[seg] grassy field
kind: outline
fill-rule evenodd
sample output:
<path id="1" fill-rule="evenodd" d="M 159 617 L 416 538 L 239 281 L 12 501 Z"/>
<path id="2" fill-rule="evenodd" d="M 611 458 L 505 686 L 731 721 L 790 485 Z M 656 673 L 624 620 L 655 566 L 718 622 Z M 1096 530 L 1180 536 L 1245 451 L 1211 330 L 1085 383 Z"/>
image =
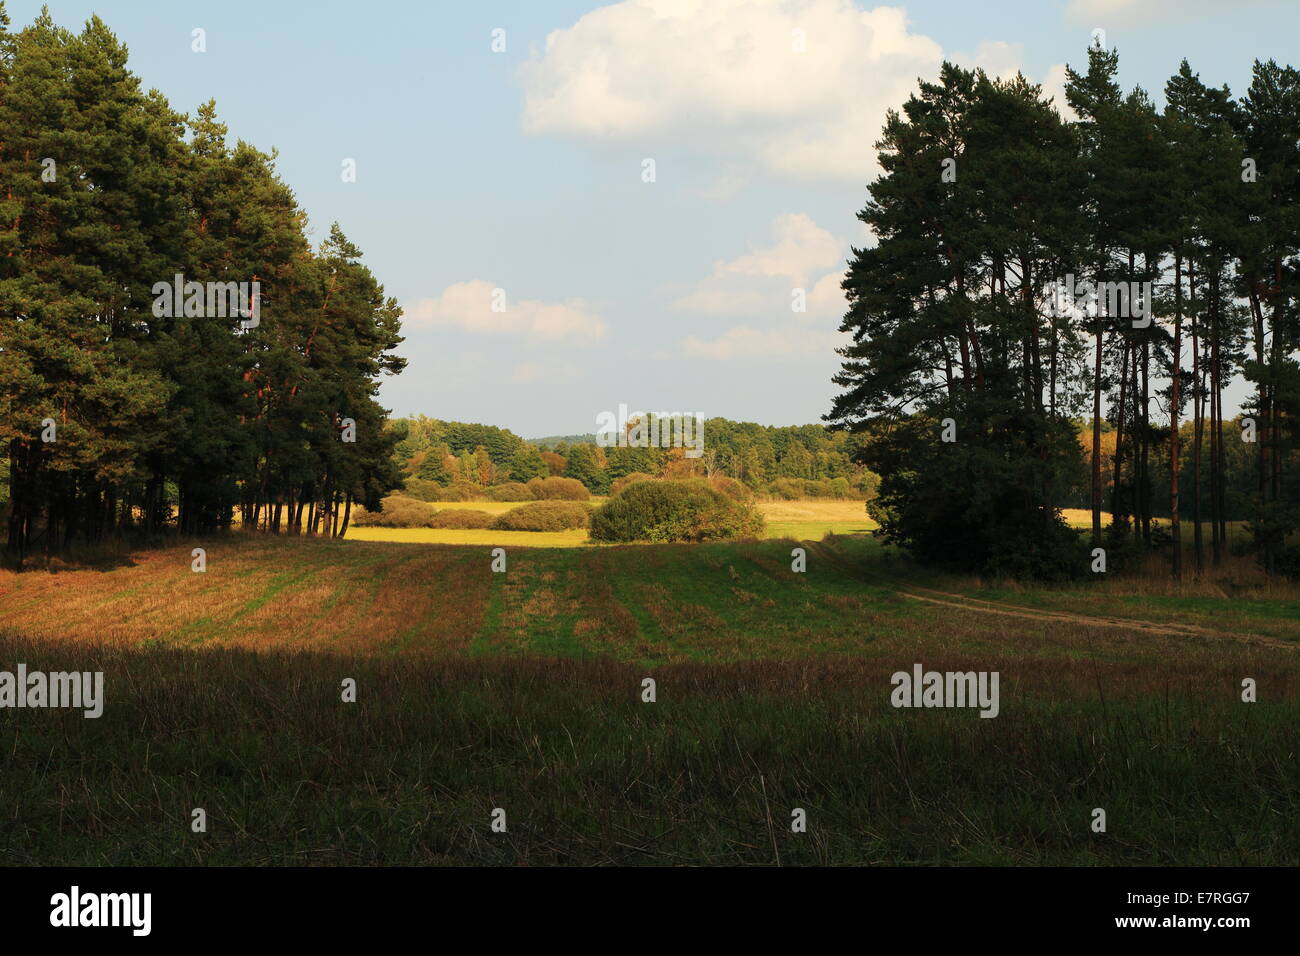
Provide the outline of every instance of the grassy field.
<path id="1" fill-rule="evenodd" d="M 0 863 L 415 863 L 775 863 L 1300 864 L 1300 775 L 1295 728 L 1300 724 L 1300 595 L 1234 564 L 1180 590 L 1143 574 L 1045 590 L 922 573 L 866 535 L 807 540 L 807 572 L 792 572 L 789 540 L 623 547 L 509 547 L 506 573 L 492 573 L 489 547 L 231 537 L 19 573 L 0 571 L 0 668 L 104 670 L 107 702 L 97 721 L 69 711 L 0 710 Z M 893 709 L 889 675 L 918 663 L 927 669 L 1000 672 L 1001 714 L 989 721 L 968 709 Z M 207 809 L 209 833 L 190 832 L 190 810 Z M 193 545 L 208 549 L 207 573 L 189 570 Z M 1240 702 L 1242 678 L 1258 681 L 1259 703 Z M 807 833 L 790 832 L 792 808 L 808 811 Z M 357 703 L 339 700 L 344 678 L 357 680 Z M 1089 829 L 1095 807 L 1108 812 L 1107 833 Z M 490 812 L 506 809 L 507 832 L 490 831 Z M 644 678 L 657 681 L 657 702 L 641 702 Z M 773 520 L 836 520 L 788 510 Z"/>

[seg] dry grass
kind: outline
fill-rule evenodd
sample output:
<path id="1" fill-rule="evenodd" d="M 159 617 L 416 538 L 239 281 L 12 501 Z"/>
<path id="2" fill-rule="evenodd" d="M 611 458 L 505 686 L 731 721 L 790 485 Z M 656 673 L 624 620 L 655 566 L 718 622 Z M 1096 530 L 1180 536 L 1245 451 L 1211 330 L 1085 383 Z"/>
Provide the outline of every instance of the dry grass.
<path id="1" fill-rule="evenodd" d="M 1300 778 L 1294 750 L 1300 705 L 1300 639 L 1260 646 L 1209 632 L 1146 631 L 1085 615 L 1138 613 L 1142 579 L 1105 581 L 1104 588 L 978 593 L 1019 607 L 1089 605 L 1077 620 L 987 613 L 970 600 L 941 605 L 908 599 L 901 590 L 961 585 L 914 572 L 868 537 L 832 538 L 810 549 L 807 572 L 791 573 L 789 541 L 589 548 L 508 548 L 508 572 L 491 573 L 489 548 L 233 536 L 206 541 L 208 572 L 190 571 L 190 542 L 0 577 L 0 658 L 39 668 L 104 670 L 107 705 L 97 721 L 66 710 L 0 714 L 0 749 L 8 756 L 0 796 L 0 863 L 21 865 L 640 864 L 841 864 L 1294 865 L 1300 858 Z M 969 710 L 896 710 L 888 705 L 891 673 L 916 663 L 937 671 L 995 670 L 1001 675 L 1000 717 L 985 721 Z M 1239 631 L 1292 626 L 1273 611 L 1287 602 L 1181 597 L 1150 613 L 1210 620 L 1229 614 Z M 769 830 L 768 814 L 808 809 L 808 834 Z M 1113 832 L 1101 838 L 1087 826 L 1093 806 L 1108 809 Z M 209 810 L 210 833 L 191 834 L 188 813 L 196 805 Z M 509 833 L 488 832 L 490 808 L 508 808 Z M 1241 677 L 1258 680 L 1259 704 L 1240 703 Z M 340 703 L 342 678 L 357 680 L 358 703 Z M 640 702 L 641 679 L 657 680 L 658 703 Z"/>

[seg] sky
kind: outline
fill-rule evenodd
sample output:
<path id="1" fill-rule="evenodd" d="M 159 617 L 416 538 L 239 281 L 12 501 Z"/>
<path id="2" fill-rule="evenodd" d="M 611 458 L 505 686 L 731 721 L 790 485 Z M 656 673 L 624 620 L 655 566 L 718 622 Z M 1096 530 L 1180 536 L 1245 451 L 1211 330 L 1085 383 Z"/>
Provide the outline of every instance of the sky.
<path id="1" fill-rule="evenodd" d="M 1163 85 L 1185 57 L 1208 84 L 1244 91 L 1254 58 L 1300 63 L 1300 4 L 1292 0 L 1050 0 L 911 2 L 887 6 L 852 0 L 461 0 L 316 0 L 309 2 L 153 0 L 56 0 L 48 5 L 57 23 L 75 29 L 96 12 L 129 48 L 131 69 L 184 113 L 213 97 L 232 137 L 279 153 L 278 170 L 310 217 L 314 243 L 337 221 L 381 283 L 403 306 L 405 373 L 384 381 L 379 397 L 394 413 L 500 425 L 526 437 L 593 432 L 598 414 L 620 408 L 697 414 L 780 425 L 816 422 L 830 408 L 844 302 L 839 283 L 852 248 L 870 241 L 857 217 L 877 170 L 873 146 L 885 116 L 948 59 L 1002 76 L 1020 70 L 1063 103 L 1064 67 L 1084 65 L 1094 29 L 1120 54 L 1120 83 L 1143 86 L 1161 105 Z M 7 0 L 14 28 L 33 20 L 40 2 Z M 792 309 L 800 289 L 806 310 Z"/>

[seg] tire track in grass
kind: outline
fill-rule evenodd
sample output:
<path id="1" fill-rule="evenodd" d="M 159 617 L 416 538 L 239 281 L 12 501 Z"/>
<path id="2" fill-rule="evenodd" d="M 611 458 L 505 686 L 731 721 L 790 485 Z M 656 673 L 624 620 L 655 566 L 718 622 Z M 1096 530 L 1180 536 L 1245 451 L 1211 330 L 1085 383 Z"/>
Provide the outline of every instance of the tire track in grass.
<path id="1" fill-rule="evenodd" d="M 428 583 L 422 587 L 405 586 L 391 591 L 397 599 L 412 603 L 401 610 L 407 620 L 414 621 L 389 639 L 382 647 L 387 657 L 405 653 L 428 653 L 443 655 L 454 652 L 463 654 L 472 644 L 483 626 L 492 586 L 490 548 L 430 545 L 425 548 L 420 560 L 428 567 L 415 566 L 410 573 L 426 573 Z"/>
<path id="2" fill-rule="evenodd" d="M 585 657 L 590 652 L 578 636 L 578 622 L 584 619 L 584 577 L 579 571 L 582 550 L 568 548 L 507 549 L 507 571 L 494 574 L 483 622 L 470 650 L 475 655 L 532 653 L 573 658 Z"/>
<path id="3" fill-rule="evenodd" d="M 350 559 L 343 563 L 331 562 L 326 569 L 342 573 L 320 600 L 312 601 L 310 584 L 295 596 L 295 603 L 300 606 L 305 598 L 309 602 L 306 608 L 292 607 L 285 609 L 285 614 L 292 618 L 292 626 L 275 623 L 243 636 L 246 643 L 257 648 L 299 651 L 337 651 L 348 637 L 366 628 L 373 628 L 382 614 L 377 610 L 381 594 L 388 585 L 393 573 L 418 559 L 420 552 L 407 549 L 395 551 L 381 550 L 372 552 L 362 549 L 355 551 L 349 546 L 339 554 Z M 360 585 L 361 593 L 355 593 L 352 587 Z"/>
<path id="4" fill-rule="evenodd" d="M 634 589 L 644 589 L 644 583 L 629 581 L 625 574 L 619 573 L 626 567 L 634 567 L 640 572 L 653 568 L 654 573 L 646 573 L 645 577 L 659 584 L 664 563 L 661 545 L 620 545 L 601 549 L 598 553 L 603 574 L 613 598 L 627 611 L 636 627 L 635 639 L 645 658 L 665 663 L 674 658 L 674 651 L 680 656 L 690 656 L 682 651 L 660 625 L 656 616 L 645 604 L 642 596 L 633 594 Z M 632 553 L 634 548 L 641 560 L 634 562 L 623 561 L 617 556 Z M 643 653 L 652 649 L 664 649 L 652 655 Z"/>
<path id="5" fill-rule="evenodd" d="M 202 615 L 172 634 L 161 638 L 157 643 L 192 647 L 220 645 L 266 649 L 268 640 L 255 638 L 260 628 L 249 621 L 279 598 L 301 587 L 308 586 L 320 575 L 337 566 L 337 548 L 334 542 L 316 539 L 309 548 L 300 539 L 258 541 L 260 548 L 230 551 L 231 562 L 221 564 L 223 576 L 213 577 L 212 567 L 205 575 L 198 593 L 201 597 L 215 599 L 219 606 L 229 601 L 229 581 L 246 582 L 258 580 L 263 568 L 270 567 L 279 569 L 268 577 L 263 587 L 228 614 L 221 616 L 214 614 Z M 293 560 L 293 566 L 285 567 L 286 558 Z M 210 552 L 209 564 L 214 560 Z"/>
<path id="6" fill-rule="evenodd" d="M 309 579 L 322 570 L 318 565 L 303 569 L 283 572 L 273 575 L 261 593 L 246 602 L 229 617 L 216 626 L 212 626 L 200 632 L 196 626 L 205 620 L 211 623 L 211 618 L 200 619 L 184 630 L 193 633 L 198 632 L 198 636 L 187 636 L 183 643 L 191 647 L 208 644 L 209 642 L 226 640 L 232 636 L 234 626 L 250 615 L 255 613 L 284 591 Z"/>
<path id="7" fill-rule="evenodd" d="M 1263 635 L 1220 632 L 1190 624 L 1163 624 L 1139 620 L 1034 609 L 1009 605 L 912 584 L 904 585 L 854 565 L 832 549 L 817 542 L 814 547 L 821 554 L 856 574 L 865 583 L 886 583 L 900 594 L 912 600 L 974 612 L 1033 620 L 1040 623 L 1067 623 L 1092 627 L 1121 629 L 1158 635 L 1229 641 L 1298 650 L 1294 642 Z"/>

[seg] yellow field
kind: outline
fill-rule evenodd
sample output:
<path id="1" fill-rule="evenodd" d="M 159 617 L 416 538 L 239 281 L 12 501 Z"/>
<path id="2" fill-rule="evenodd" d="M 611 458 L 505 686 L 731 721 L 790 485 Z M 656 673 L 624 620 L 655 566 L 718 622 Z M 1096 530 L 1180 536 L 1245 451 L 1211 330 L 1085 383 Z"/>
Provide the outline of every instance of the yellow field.
<path id="1" fill-rule="evenodd" d="M 842 534 L 868 533 L 878 525 L 866 515 L 864 501 L 823 499 L 804 499 L 792 501 L 760 501 L 758 507 L 767 520 L 766 537 L 771 538 L 792 538 L 798 540 L 821 540 L 827 533 Z"/>
<path id="2" fill-rule="evenodd" d="M 863 501 L 809 499 L 793 501 L 760 501 L 757 506 L 767 520 L 765 537 L 804 540 L 821 540 L 827 533 L 844 534 L 867 533 L 877 525 L 867 517 Z M 555 532 L 498 531 L 486 529 L 398 529 L 354 526 L 348 530 L 347 540 L 429 544 L 508 545 L 532 547 L 576 547 L 591 544 L 584 529 Z M 495 515 L 502 514 L 526 503 L 512 502 L 434 502 L 434 509 L 479 510 Z M 607 499 L 594 497 L 591 504 L 598 506 Z"/>
<path id="3" fill-rule="evenodd" d="M 399 529 L 375 527 L 356 527 L 348 529 L 347 540 L 420 544 L 510 545 L 520 547 L 577 547 L 588 544 L 586 528 L 555 532 L 502 531 L 487 529 Z"/>
<path id="4" fill-rule="evenodd" d="M 470 501 L 462 502 L 428 502 L 436 511 L 453 510 L 475 510 L 494 515 L 500 515 L 526 504 L 533 503 L 530 501 L 516 502 Z M 588 500 L 593 507 L 600 507 L 608 498 L 594 496 Z"/>

